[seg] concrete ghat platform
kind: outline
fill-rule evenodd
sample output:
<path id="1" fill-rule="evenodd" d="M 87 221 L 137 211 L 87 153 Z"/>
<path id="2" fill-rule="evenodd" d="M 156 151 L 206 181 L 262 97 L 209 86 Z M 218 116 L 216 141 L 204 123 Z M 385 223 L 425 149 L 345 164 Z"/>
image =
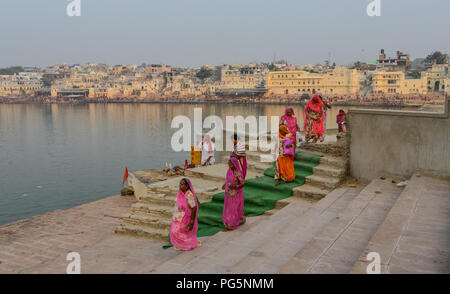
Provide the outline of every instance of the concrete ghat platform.
<path id="1" fill-rule="evenodd" d="M 131 205 L 137 201 L 133 196 L 121 196 L 117 195 L 65 210 L 60 210 L 36 216 L 5 225 L 0 227 L 0 274 L 25 273 L 44 273 L 65 274 L 68 263 L 66 257 L 68 252 L 78 252 L 81 256 L 81 273 L 113 273 L 130 272 L 137 266 L 156 264 L 177 254 L 172 251 L 162 251 L 160 242 L 135 238 L 128 238 L 114 234 L 114 230 L 122 221 L 122 215 L 129 212 Z"/>
<path id="2" fill-rule="evenodd" d="M 390 179 L 372 181 L 367 187 L 361 186 L 354 188 L 342 186 L 327 195 L 318 202 L 293 202 L 273 214 L 249 218 L 247 223 L 232 232 L 221 232 L 213 236 L 201 239 L 203 246 L 188 252 L 176 252 L 171 249 L 162 251 L 160 242 L 149 239 L 124 237 L 113 233 L 114 229 L 121 221 L 121 217 L 137 201 L 131 196 L 115 196 L 69 209 L 56 211 L 5 225 L 0 227 L 0 273 L 65 273 L 68 264 L 66 257 L 68 252 L 78 252 L 81 257 L 81 273 L 351 273 L 364 273 L 367 265 L 365 254 L 374 251 L 381 254 L 382 273 L 450 273 L 448 244 L 449 226 L 450 182 L 426 177 L 413 176 L 404 191 L 392 184 Z"/>

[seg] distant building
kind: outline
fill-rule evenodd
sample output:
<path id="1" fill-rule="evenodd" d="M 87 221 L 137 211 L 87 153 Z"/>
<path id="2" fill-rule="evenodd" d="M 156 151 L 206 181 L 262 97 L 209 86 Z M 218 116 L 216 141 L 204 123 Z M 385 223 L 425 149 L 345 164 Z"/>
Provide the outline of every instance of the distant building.
<path id="1" fill-rule="evenodd" d="M 450 74 L 449 72 L 450 64 L 435 64 L 429 70 L 421 72 L 421 77 L 416 79 L 406 78 L 404 73 L 401 71 L 379 71 L 374 73 L 372 79 L 373 93 L 396 94 L 425 94 L 433 92 L 450 93 Z"/>
<path id="2" fill-rule="evenodd" d="M 221 79 L 220 86 L 215 89 L 214 93 L 219 96 L 237 97 L 242 96 L 263 96 L 267 91 L 265 84 L 266 76 L 269 71 L 268 69 L 254 63 L 248 66 L 237 65 L 231 66 L 224 66 L 221 70 Z"/>
<path id="3" fill-rule="evenodd" d="M 401 51 L 397 51 L 397 57 L 395 58 L 387 58 L 384 49 L 381 49 L 381 52 L 378 59 L 376 63 L 376 69 L 379 70 L 403 71 L 409 70 L 410 66 L 410 61 L 409 54 L 405 54 Z"/>
<path id="4" fill-rule="evenodd" d="M 345 67 L 336 67 L 333 71 L 323 74 L 312 73 L 305 71 L 280 71 L 270 72 L 267 76 L 266 87 L 268 90 L 267 95 L 301 95 L 305 93 L 310 95 L 321 92 L 326 95 L 348 95 L 357 94 L 359 89 L 359 83 L 357 69 L 349 69 Z"/>
<path id="5" fill-rule="evenodd" d="M 20 72 L 19 74 L 11 75 L 4 75 L 0 76 L 0 96 L 6 97 L 9 96 L 19 96 L 21 95 L 34 96 L 36 92 L 43 88 L 42 75 L 41 73 L 31 72 Z"/>
<path id="6" fill-rule="evenodd" d="M 169 72 L 171 71 L 171 67 L 165 64 L 149 64 L 151 65 L 146 65 L 145 69 L 146 68 L 150 73 L 158 73 Z"/>
<path id="7" fill-rule="evenodd" d="M 221 79 L 222 89 L 244 89 L 255 88 L 262 85 L 265 81 L 266 75 L 268 72 L 268 70 L 260 67 L 254 66 L 250 67 L 232 67 L 224 66 L 221 70 Z"/>
<path id="8" fill-rule="evenodd" d="M 448 64 L 435 64 L 424 73 L 427 78 L 427 90 L 431 92 L 431 91 L 436 92 L 444 92 L 449 93 L 450 81 L 450 75 L 449 71 L 450 65 Z"/>
<path id="9" fill-rule="evenodd" d="M 380 71 L 373 74 L 372 81 L 373 91 L 374 93 L 393 94 L 425 94 L 428 92 L 426 87 L 427 83 L 427 79 L 424 75 L 420 78 L 410 79 L 406 79 L 404 73 L 400 71 L 390 72 L 386 72 Z"/>

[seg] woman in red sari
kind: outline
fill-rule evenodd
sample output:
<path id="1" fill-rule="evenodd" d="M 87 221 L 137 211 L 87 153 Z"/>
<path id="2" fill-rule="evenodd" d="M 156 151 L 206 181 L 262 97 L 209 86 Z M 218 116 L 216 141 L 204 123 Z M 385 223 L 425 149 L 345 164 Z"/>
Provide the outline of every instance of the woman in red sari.
<path id="1" fill-rule="evenodd" d="M 297 119 L 295 115 L 294 111 L 292 107 L 287 107 L 285 110 L 285 114 L 281 117 L 279 125 L 283 125 L 287 126 L 289 132 L 292 136 L 292 138 L 294 141 L 294 146 L 296 146 L 297 139 L 296 137 L 297 133 L 300 129 L 298 126 Z"/>
<path id="2" fill-rule="evenodd" d="M 312 139 L 315 144 L 324 132 L 324 106 L 325 106 L 323 102 L 318 95 L 314 95 L 307 104 L 303 113 L 304 119 L 305 142 L 309 142 Z"/>

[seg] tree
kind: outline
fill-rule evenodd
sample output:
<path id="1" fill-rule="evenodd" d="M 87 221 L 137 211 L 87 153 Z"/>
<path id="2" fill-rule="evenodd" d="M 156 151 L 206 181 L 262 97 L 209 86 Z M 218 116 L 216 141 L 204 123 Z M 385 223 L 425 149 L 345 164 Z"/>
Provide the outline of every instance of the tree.
<path id="1" fill-rule="evenodd" d="M 415 78 L 417 79 L 421 77 L 421 73 L 419 71 L 415 70 L 411 72 L 410 72 L 407 73 L 408 78 L 409 77 Z"/>
<path id="2" fill-rule="evenodd" d="M 276 66 L 272 63 L 268 65 L 269 72 L 270 71 L 276 71 L 277 70 Z"/>
<path id="3" fill-rule="evenodd" d="M 13 75 L 17 73 L 22 72 L 24 71 L 23 67 L 19 66 L 14 66 L 12 67 L 4 68 L 0 69 L 0 74 L 3 75 Z"/>
<path id="4" fill-rule="evenodd" d="M 359 61 L 358 61 L 354 63 L 352 69 L 360 69 L 362 65 L 363 64 Z"/>
<path id="5" fill-rule="evenodd" d="M 222 70 L 220 66 L 217 66 L 214 71 L 214 75 L 213 76 L 215 81 L 220 81 L 221 79 L 222 74 Z"/>
<path id="6" fill-rule="evenodd" d="M 300 99 L 303 100 L 309 100 L 310 99 L 310 95 L 306 93 L 303 93 Z"/>
<path id="7" fill-rule="evenodd" d="M 203 81 L 207 78 L 211 77 L 213 73 L 212 72 L 211 70 L 206 68 L 202 68 L 196 75 L 196 77 Z"/>
<path id="8" fill-rule="evenodd" d="M 55 79 L 55 76 L 51 74 L 44 74 L 41 79 L 41 80 L 43 83 L 44 87 L 51 87 L 51 86 L 53 83 Z"/>
<path id="9" fill-rule="evenodd" d="M 436 51 L 427 56 L 425 60 L 428 63 L 434 64 L 432 63 L 440 64 L 444 64 L 448 62 L 448 55 L 440 52 L 441 51 Z"/>

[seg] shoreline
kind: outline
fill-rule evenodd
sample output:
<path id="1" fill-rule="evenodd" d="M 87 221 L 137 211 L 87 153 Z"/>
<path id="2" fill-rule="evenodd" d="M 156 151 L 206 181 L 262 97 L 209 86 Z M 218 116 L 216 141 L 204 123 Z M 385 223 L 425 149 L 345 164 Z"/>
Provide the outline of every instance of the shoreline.
<path id="1" fill-rule="evenodd" d="M 35 101 L 0 101 L 0 104 L 25 104 L 46 105 L 59 104 L 63 105 L 66 104 L 70 105 L 91 104 L 222 104 L 227 105 L 232 104 L 243 105 L 241 104 L 252 105 L 306 105 L 306 102 L 300 101 L 246 101 L 238 100 L 216 101 L 149 101 L 122 101 L 118 100 L 106 101 L 53 101 L 49 102 Z M 345 102 L 333 102 L 329 103 L 330 106 L 365 107 L 375 107 L 404 108 L 419 108 L 425 106 L 440 106 L 445 105 L 443 101 L 438 101 L 431 103 L 381 103 L 365 102 L 367 103 Z"/>

